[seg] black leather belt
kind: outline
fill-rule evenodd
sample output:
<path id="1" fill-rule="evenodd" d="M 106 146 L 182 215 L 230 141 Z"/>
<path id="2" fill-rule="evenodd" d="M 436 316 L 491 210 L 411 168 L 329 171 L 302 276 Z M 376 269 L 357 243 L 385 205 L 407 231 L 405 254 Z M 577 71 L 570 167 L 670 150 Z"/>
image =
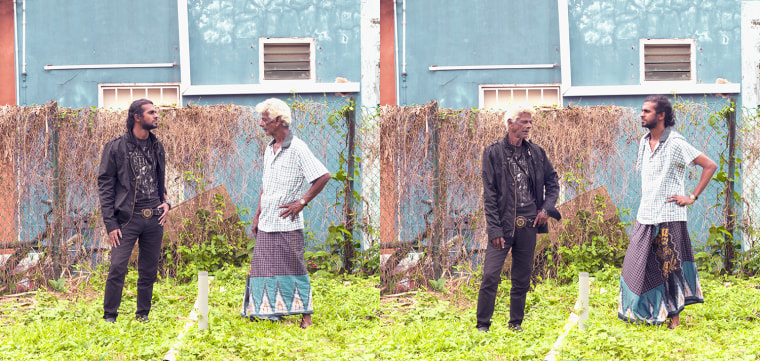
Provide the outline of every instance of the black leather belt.
<path id="1" fill-rule="evenodd" d="M 535 221 L 535 217 L 531 217 L 517 216 L 514 223 L 516 228 L 526 228 L 533 227 L 534 221 Z"/>
<path id="2" fill-rule="evenodd" d="M 136 212 L 134 213 L 140 214 L 143 218 L 148 219 L 154 216 L 159 216 L 163 214 L 163 210 L 159 208 L 154 208 L 156 209 L 143 209 Z"/>

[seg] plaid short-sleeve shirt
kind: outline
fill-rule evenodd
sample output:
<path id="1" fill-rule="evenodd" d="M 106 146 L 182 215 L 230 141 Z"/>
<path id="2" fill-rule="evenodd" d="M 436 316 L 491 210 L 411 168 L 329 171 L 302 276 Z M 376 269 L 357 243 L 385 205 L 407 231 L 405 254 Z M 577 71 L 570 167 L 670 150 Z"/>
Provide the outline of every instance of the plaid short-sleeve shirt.
<path id="1" fill-rule="evenodd" d="M 275 155 L 273 146 L 275 141 L 271 141 L 266 148 L 264 156 L 263 177 L 263 191 L 261 195 L 261 213 L 258 226 L 260 230 L 267 232 L 280 232 L 304 229 L 303 212 L 299 213 L 292 222 L 290 217 L 282 218 L 278 215 L 283 211 L 279 206 L 299 200 L 305 192 L 305 186 L 328 172 L 326 168 L 314 155 L 305 143 L 290 132 L 284 140 L 282 145 Z"/>
<path id="2" fill-rule="evenodd" d="M 666 202 L 668 197 L 674 195 L 688 195 L 685 190 L 685 182 L 686 166 L 691 164 L 702 153 L 688 143 L 684 137 L 667 126 L 660 137 L 659 142 L 653 152 L 649 144 L 650 134 L 645 135 L 640 142 L 636 167 L 641 173 L 642 196 L 637 216 L 637 221 L 642 224 L 656 224 L 675 221 L 687 221 L 686 208 L 679 206 L 674 202 Z"/>

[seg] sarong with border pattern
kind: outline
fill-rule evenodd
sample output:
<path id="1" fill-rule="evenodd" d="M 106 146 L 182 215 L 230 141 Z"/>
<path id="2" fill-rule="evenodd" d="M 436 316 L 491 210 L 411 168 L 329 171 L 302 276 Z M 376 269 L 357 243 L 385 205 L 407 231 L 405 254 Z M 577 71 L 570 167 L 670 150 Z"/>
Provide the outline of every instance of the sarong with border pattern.
<path id="1" fill-rule="evenodd" d="M 304 261 L 304 239 L 302 230 L 283 232 L 269 232 L 259 231 L 257 235 L 241 311 L 242 317 L 275 320 L 279 319 L 283 316 L 299 314 L 313 314 L 312 294 L 309 277 Z"/>
<path id="2" fill-rule="evenodd" d="M 624 259 L 620 283 L 618 316 L 622 320 L 633 323 L 642 323 L 648 325 L 658 325 L 664 323 L 667 318 L 678 315 L 687 305 L 704 302 L 687 227 L 685 220 L 656 225 L 646 225 L 635 222 L 629 246 Z"/>

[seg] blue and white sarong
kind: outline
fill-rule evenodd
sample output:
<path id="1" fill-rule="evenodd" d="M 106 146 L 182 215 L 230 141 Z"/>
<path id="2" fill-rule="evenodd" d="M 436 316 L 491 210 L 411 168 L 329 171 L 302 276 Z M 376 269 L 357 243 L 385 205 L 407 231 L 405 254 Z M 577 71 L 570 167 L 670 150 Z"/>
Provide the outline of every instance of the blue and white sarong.
<path id="1" fill-rule="evenodd" d="M 624 259 L 620 283 L 618 317 L 622 320 L 633 323 L 642 323 L 648 325 L 658 325 L 664 323 L 666 319 L 677 315 L 688 305 L 704 302 L 702 290 L 685 221 L 663 223 L 656 225 L 646 225 L 635 222 L 629 246 Z"/>
<path id="2" fill-rule="evenodd" d="M 253 319 L 279 320 L 282 316 L 301 314 L 313 314 L 312 292 L 308 273 L 304 261 L 304 239 L 302 230 L 282 232 L 265 232 L 259 230 L 257 235 L 241 311 L 241 316 Z"/>

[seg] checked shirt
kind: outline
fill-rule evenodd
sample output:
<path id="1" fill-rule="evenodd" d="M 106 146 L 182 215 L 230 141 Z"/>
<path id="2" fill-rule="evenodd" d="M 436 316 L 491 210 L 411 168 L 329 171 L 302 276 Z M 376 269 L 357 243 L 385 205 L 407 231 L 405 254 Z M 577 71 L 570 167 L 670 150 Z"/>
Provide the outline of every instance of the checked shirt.
<path id="1" fill-rule="evenodd" d="M 279 206 L 299 200 L 305 192 L 305 186 L 328 172 L 326 168 L 313 154 L 305 143 L 290 132 L 284 140 L 282 145 L 275 155 L 273 146 L 275 141 L 271 141 L 265 149 L 263 173 L 263 192 L 261 196 L 261 212 L 258 228 L 265 232 L 282 232 L 304 229 L 303 212 L 299 213 L 293 222 L 290 217 L 282 218 L 278 215 L 283 211 Z"/>
<path id="2" fill-rule="evenodd" d="M 666 222 L 681 221 L 687 221 L 686 208 L 679 206 L 674 202 L 666 202 L 668 197 L 674 195 L 688 195 L 685 190 L 685 182 L 686 166 L 694 164 L 693 161 L 702 153 L 688 143 L 683 136 L 667 127 L 663 132 L 657 145 L 653 152 L 649 144 L 650 134 L 645 135 L 640 141 L 636 169 L 641 172 L 642 196 L 637 216 L 637 222 L 652 225 Z"/>

